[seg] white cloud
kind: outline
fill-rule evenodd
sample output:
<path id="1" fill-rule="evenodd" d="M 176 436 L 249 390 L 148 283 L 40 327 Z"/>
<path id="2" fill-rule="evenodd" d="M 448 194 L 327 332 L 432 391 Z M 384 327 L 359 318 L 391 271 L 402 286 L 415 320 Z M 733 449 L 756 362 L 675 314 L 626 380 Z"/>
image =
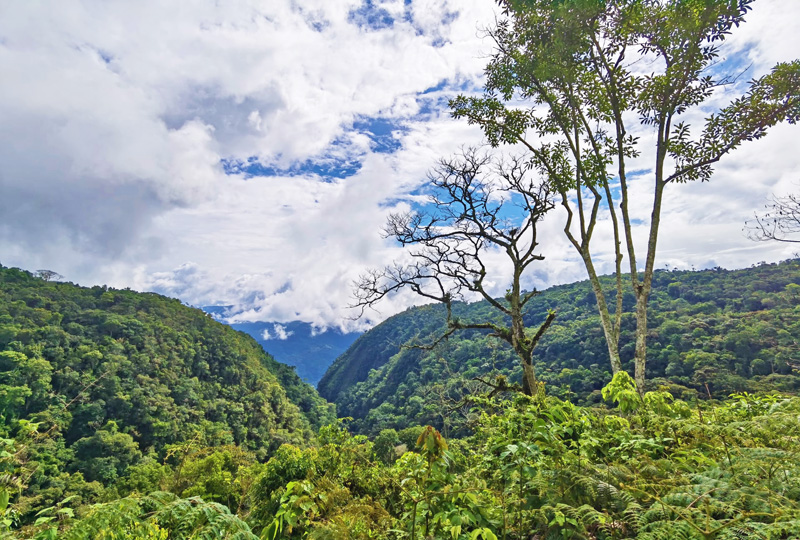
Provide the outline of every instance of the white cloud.
<path id="1" fill-rule="evenodd" d="M 274 324 L 272 333 L 268 329 L 264 329 L 262 333 L 262 338 L 265 340 L 285 340 L 295 333 L 292 331 L 287 331 L 285 326 L 280 324 Z"/>
<path id="2" fill-rule="evenodd" d="M 152 0 L 130 3 L 67 0 L 56 3 L 11 2 L 0 8 L 0 73 L 0 260 L 4 265 L 54 269 L 74 281 L 161 291 L 197 305 L 235 305 L 236 320 L 307 321 L 321 331 L 326 327 L 361 328 L 408 306 L 413 298 L 399 297 L 383 304 L 371 320 L 348 320 L 351 283 L 363 269 L 382 265 L 400 256 L 398 249 L 378 234 L 389 212 L 403 206 L 437 158 L 481 140 L 481 131 L 450 119 L 446 110 L 429 103 L 447 98 L 453 85 L 479 86 L 490 43 L 479 38 L 478 27 L 492 25 L 494 4 L 488 0 L 389 2 L 376 3 L 395 18 L 392 27 L 376 31 L 353 24 L 348 14 L 362 6 L 361 1 L 257 1 L 168 3 Z M 660 264 L 742 266 L 792 255 L 785 246 L 750 243 L 740 227 L 771 191 L 786 192 L 799 179 L 800 166 L 794 126 L 781 126 L 763 140 L 749 144 L 721 164 L 711 183 L 673 186 L 668 193 L 660 243 Z M 727 54 L 745 51 L 753 63 L 753 75 L 764 73 L 773 62 L 795 56 L 794 23 L 800 15 L 800 4 L 759 1 L 746 24 L 736 31 Z M 531 284 L 540 287 L 584 278 L 583 269 L 562 237 L 560 217 L 553 215 L 544 223 L 546 261 L 535 270 Z M 248 178 L 226 174 L 220 160 L 246 162 L 252 155 L 273 169 L 290 168 L 308 160 L 357 161 L 361 169 L 346 179 L 324 179 L 311 173 Z M 382 116 L 404 125 L 395 135 L 395 153 L 378 153 L 367 132 L 352 129 L 354 121 Z M 648 187 L 643 181 L 636 185 L 635 215 L 647 223 Z M 608 239 L 598 238 L 599 268 L 611 270 Z M 420 96 L 446 79 L 452 85 Z"/>

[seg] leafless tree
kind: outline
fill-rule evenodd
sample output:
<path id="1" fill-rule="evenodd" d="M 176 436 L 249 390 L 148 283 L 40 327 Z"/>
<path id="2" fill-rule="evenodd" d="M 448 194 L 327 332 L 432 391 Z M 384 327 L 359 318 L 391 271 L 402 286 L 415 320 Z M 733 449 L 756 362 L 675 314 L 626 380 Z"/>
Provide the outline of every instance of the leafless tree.
<path id="1" fill-rule="evenodd" d="M 56 280 L 62 279 L 63 277 L 62 275 L 54 271 L 45 269 L 40 269 L 35 272 L 34 275 L 39 278 L 45 281 Z"/>
<path id="2" fill-rule="evenodd" d="M 769 203 L 765 205 L 766 212 L 762 215 L 756 214 L 754 218 L 744 223 L 748 238 L 757 241 L 775 241 L 791 243 L 800 243 L 800 196 L 791 194 L 782 197 L 772 196 Z"/>
<path id="3" fill-rule="evenodd" d="M 537 225 L 553 205 L 547 184 L 530 181 L 531 166 L 521 158 L 495 159 L 471 147 L 449 161 L 443 159 L 429 175 L 430 200 L 425 210 L 391 215 L 383 233 L 410 249 L 408 263 L 395 263 L 380 270 L 373 270 L 359 277 L 355 290 L 355 306 L 361 308 L 361 312 L 403 289 L 408 289 L 425 298 L 444 304 L 447 310 L 447 330 L 431 347 L 461 329 L 485 329 L 510 344 L 519 358 L 523 371 L 523 392 L 531 396 L 539 389 L 531 359 L 534 348 L 555 317 L 552 311 L 535 331 L 525 328 L 523 309 L 538 291 L 523 291 L 523 276 L 533 262 L 544 260 L 537 250 L 538 244 Z M 501 321 L 466 321 L 453 316 L 452 303 L 475 297 L 481 298 L 496 309 Z M 496 298 L 490 293 L 489 284 L 503 274 L 488 262 L 492 255 L 503 255 L 511 270 L 510 283 L 504 297 Z"/>

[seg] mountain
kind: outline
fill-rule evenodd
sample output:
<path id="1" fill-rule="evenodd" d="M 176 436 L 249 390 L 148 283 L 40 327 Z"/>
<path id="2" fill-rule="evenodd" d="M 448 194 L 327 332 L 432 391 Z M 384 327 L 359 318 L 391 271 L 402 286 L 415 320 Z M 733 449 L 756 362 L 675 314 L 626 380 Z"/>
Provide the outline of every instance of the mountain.
<path id="1" fill-rule="evenodd" d="M 676 395 L 688 398 L 708 393 L 719 398 L 733 392 L 764 390 L 796 391 L 800 386 L 800 346 L 800 260 L 791 260 L 778 264 L 765 264 L 741 270 L 659 271 L 655 274 L 650 306 L 647 376 L 652 386 L 667 385 Z M 432 349 L 400 347 L 407 343 L 429 344 L 444 330 L 445 312 L 440 305 L 428 305 L 401 312 L 361 336 L 328 370 L 317 387 L 321 395 L 336 403 L 338 415 L 355 417 L 354 428 L 366 432 L 430 423 L 439 426 L 459 422 L 465 395 L 490 390 L 474 378 L 503 375 L 518 383 L 522 374 L 510 347 L 481 331 L 461 331 Z M 599 391 L 611 378 L 605 341 L 596 311 L 595 298 L 587 281 L 546 289 L 529 303 L 525 319 L 530 328 L 541 323 L 550 309 L 557 310 L 556 320 L 540 342 L 533 357 L 537 376 L 546 383 L 549 393 L 587 404 L 600 401 Z M 634 318 L 630 312 L 635 302 L 631 291 L 624 292 L 621 353 L 625 369 L 632 371 Z M 453 314 L 463 320 L 477 321 L 498 317 L 486 302 L 456 304 Z M 612 278 L 605 277 L 604 285 L 614 299 Z"/>
<path id="2" fill-rule="evenodd" d="M 319 332 L 310 324 L 298 321 L 288 323 L 268 322 L 250 322 L 229 324 L 235 329 L 249 334 L 267 351 L 280 362 L 295 367 L 300 378 L 315 386 L 335 359 L 347 350 L 350 346 L 362 333 L 344 333 L 335 328 Z M 201 308 L 223 322 L 228 306 L 206 306 Z"/>
<path id="3" fill-rule="evenodd" d="M 206 313 L 160 295 L 100 287 L 88 288 L 40 279 L 23 270 L 0 267 L 0 454 L 0 470 L 22 496 L 17 504 L 27 516 L 38 508 L 54 504 L 68 494 L 96 501 L 103 487 L 109 488 L 126 477 L 129 467 L 141 467 L 138 478 L 158 487 L 162 461 L 176 460 L 179 465 L 190 456 L 208 456 L 210 447 L 227 447 L 229 455 L 265 460 L 283 443 L 305 445 L 314 440 L 316 429 L 335 420 L 334 409 L 289 367 L 274 360 L 253 338 L 216 321 Z M 16 466 L 31 472 L 24 474 L 9 474 Z M 236 470 L 235 461 L 223 466 Z"/>

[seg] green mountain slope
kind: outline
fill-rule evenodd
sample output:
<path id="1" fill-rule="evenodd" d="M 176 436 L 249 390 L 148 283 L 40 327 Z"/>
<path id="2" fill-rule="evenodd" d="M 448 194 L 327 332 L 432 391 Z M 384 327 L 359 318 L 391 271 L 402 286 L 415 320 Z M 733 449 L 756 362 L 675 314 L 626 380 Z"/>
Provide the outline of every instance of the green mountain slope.
<path id="1" fill-rule="evenodd" d="M 648 376 L 653 385 L 669 383 L 676 393 L 689 397 L 698 393 L 722 396 L 734 391 L 769 389 L 795 391 L 800 385 L 796 370 L 800 365 L 800 262 L 796 260 L 733 271 L 714 269 L 697 272 L 657 271 L 651 301 Z M 396 315 L 359 338 L 346 353 L 336 360 L 317 387 L 321 395 L 336 403 L 339 416 L 354 416 L 356 428 L 368 432 L 428 423 L 440 426 L 458 422 L 459 404 L 464 394 L 489 389 L 472 379 L 477 376 L 502 374 L 518 382 L 521 374 L 511 349 L 480 331 L 461 332 L 431 350 L 400 347 L 407 342 L 430 343 L 444 328 L 445 312 L 438 306 L 424 306 Z M 537 348 L 534 358 L 538 376 L 548 384 L 548 392 L 587 403 L 599 401 L 599 389 L 610 380 L 606 345 L 596 312 L 594 296 L 587 281 L 548 289 L 530 302 L 525 321 L 532 326 L 541 322 L 549 309 L 556 309 L 558 317 Z M 627 369 L 632 370 L 634 316 L 625 314 L 620 349 Z M 457 305 L 456 317 L 477 321 L 494 315 L 486 302 Z M 634 296 L 628 291 L 622 301 L 626 310 L 633 308 Z M 612 282 L 605 280 L 611 297 Z"/>
<path id="2" fill-rule="evenodd" d="M 63 469 L 81 471 L 86 457 L 79 454 L 100 431 L 129 435 L 135 445 L 132 453 L 163 455 L 167 446 L 196 437 L 202 432 L 207 440 L 236 444 L 264 458 L 283 442 L 301 443 L 310 440 L 314 429 L 332 420 L 333 409 L 288 366 L 276 362 L 250 336 L 219 323 L 201 311 L 160 295 L 99 287 L 85 288 L 66 283 L 47 282 L 21 270 L 0 267 L 0 428 L 3 438 L 18 433 L 25 421 L 38 422 L 38 431 L 51 437 L 60 454 L 52 457 Z M 84 476 L 108 481 L 123 473 L 124 466 L 112 466 L 84 472 Z"/>

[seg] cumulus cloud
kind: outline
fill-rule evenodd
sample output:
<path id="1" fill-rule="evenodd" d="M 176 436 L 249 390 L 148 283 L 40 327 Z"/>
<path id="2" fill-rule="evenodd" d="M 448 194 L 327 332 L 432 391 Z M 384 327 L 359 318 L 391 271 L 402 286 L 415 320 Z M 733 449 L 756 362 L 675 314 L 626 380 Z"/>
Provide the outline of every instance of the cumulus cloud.
<path id="1" fill-rule="evenodd" d="M 273 324 L 273 329 L 270 333 L 269 329 L 264 329 L 262 333 L 262 338 L 265 340 L 280 340 L 282 341 L 287 339 L 295 333 L 292 331 L 287 331 L 286 326 L 279 324 Z"/>
<path id="2" fill-rule="evenodd" d="M 478 89 L 490 47 L 477 30 L 494 22 L 492 1 L 372 0 L 255 1 L 174 3 L 145 0 L 134 4 L 67 0 L 53 4 L 22 2 L 4 5 L 0 19 L 0 193 L 0 262 L 32 269 L 49 267 L 82 284 L 104 283 L 161 292 L 195 305 L 226 305 L 228 320 L 305 321 L 317 328 L 363 329 L 417 301 L 401 295 L 358 322 L 348 308 L 352 283 L 361 271 L 403 257 L 397 246 L 379 236 L 388 213 L 408 207 L 435 159 L 482 140 L 481 131 L 450 119 L 445 101 L 457 92 Z M 792 255 L 785 246 L 750 243 L 741 232 L 742 224 L 769 193 L 791 190 L 800 170 L 793 126 L 780 126 L 764 139 L 747 145 L 720 165 L 712 183 L 673 186 L 667 195 L 660 245 L 660 265 L 736 267 Z M 724 52 L 745 57 L 754 77 L 794 54 L 793 23 L 800 14 L 800 6 L 774 1 L 760 1 Z M 584 279 L 581 266 L 563 238 L 561 216 L 554 214 L 544 222 L 546 262 L 533 270 L 529 287 Z M 647 180 L 635 183 L 635 214 L 644 228 L 649 218 Z M 597 238 L 599 269 L 611 271 L 611 239 Z M 505 289 L 501 272 L 497 279 L 498 293 Z"/>

